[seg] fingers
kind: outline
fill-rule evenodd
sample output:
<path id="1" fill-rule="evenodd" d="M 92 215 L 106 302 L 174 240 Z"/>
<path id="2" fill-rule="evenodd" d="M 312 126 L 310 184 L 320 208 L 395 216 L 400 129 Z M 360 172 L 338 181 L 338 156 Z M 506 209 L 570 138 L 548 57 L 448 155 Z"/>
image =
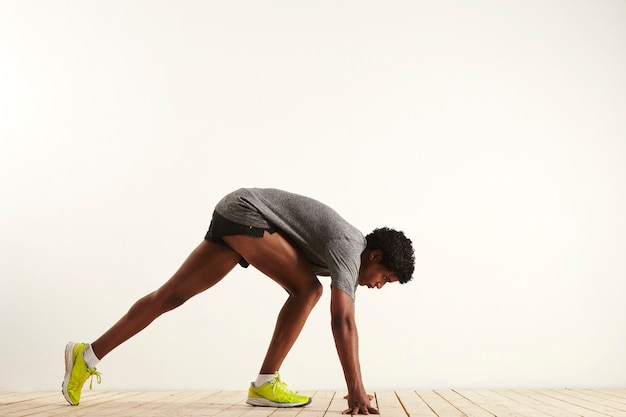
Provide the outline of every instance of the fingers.
<path id="1" fill-rule="evenodd" d="M 362 410 L 358 407 L 352 407 L 354 408 L 350 408 L 343 411 L 342 414 L 348 414 L 352 415 L 365 414 L 369 414 L 367 410 L 367 408 L 365 408 Z"/>

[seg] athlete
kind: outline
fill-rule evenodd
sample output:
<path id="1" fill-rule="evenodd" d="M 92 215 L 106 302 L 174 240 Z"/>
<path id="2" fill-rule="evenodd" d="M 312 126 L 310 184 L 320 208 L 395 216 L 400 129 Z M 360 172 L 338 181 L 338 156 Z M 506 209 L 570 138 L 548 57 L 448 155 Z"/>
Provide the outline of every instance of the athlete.
<path id="1" fill-rule="evenodd" d="M 343 414 L 378 414 L 378 410 L 372 406 L 363 384 L 358 353 L 358 338 L 355 320 L 355 292 L 358 285 L 381 289 L 386 283 L 411 281 L 414 268 L 414 252 L 411 241 L 401 232 L 385 227 L 376 229 L 365 237 L 331 208 L 311 198 L 276 189 L 247 188 L 235 191 L 225 196 L 216 206 L 205 238 L 170 279 L 158 289 L 138 300 L 118 322 L 91 344 L 69 342 L 65 350 L 66 373 L 62 386 L 63 395 L 71 405 L 78 405 L 83 386 L 90 377 L 100 383 L 101 375 L 95 368 L 99 361 L 115 348 L 142 330 L 160 315 L 178 307 L 192 297 L 214 286 L 238 264 L 244 267 L 251 265 L 275 281 L 287 291 L 288 297 L 278 316 L 273 336 L 256 380 L 250 384 L 247 403 L 254 406 L 285 407 L 305 406 L 311 402 L 311 398 L 289 390 L 280 377 L 278 371 L 322 293 L 322 286 L 317 276 L 331 276 L 331 327 L 347 387 L 348 407 Z"/>

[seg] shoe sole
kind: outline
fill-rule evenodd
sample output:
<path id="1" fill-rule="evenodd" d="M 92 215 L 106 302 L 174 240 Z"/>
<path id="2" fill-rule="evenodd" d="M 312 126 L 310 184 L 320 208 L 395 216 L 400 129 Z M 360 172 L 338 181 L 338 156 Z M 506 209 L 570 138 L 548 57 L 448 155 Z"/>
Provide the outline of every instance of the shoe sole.
<path id="1" fill-rule="evenodd" d="M 66 369 L 64 380 L 62 384 L 62 392 L 67 402 L 71 405 L 78 405 L 78 403 L 74 404 L 70 399 L 67 390 L 67 386 L 72 373 L 73 365 L 73 349 L 76 343 L 71 342 L 66 345 L 65 352 L 65 371 Z"/>
<path id="2" fill-rule="evenodd" d="M 307 405 L 311 403 L 311 398 L 309 398 L 308 402 L 300 403 L 280 403 L 271 401 L 264 398 L 253 398 L 247 397 L 246 403 L 253 406 L 258 406 L 280 408 L 285 408 L 302 407 Z"/>

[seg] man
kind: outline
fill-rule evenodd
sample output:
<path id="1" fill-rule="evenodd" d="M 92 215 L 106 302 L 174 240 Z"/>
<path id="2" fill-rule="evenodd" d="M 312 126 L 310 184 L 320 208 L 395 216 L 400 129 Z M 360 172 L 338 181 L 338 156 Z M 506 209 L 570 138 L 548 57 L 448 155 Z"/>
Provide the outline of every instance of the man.
<path id="1" fill-rule="evenodd" d="M 379 288 L 390 282 L 406 283 L 411 280 L 414 267 L 414 253 L 411 242 L 403 233 L 387 228 L 377 229 L 365 237 L 331 208 L 313 199 L 277 189 L 240 189 L 224 197 L 215 208 L 210 226 L 205 238 L 170 279 L 160 288 L 137 301 L 119 321 L 92 344 L 70 343 L 66 346 L 66 372 L 62 387 L 65 398 L 72 406 L 79 403 L 83 385 L 89 377 L 101 377 L 95 366 L 105 355 L 143 329 L 160 315 L 179 306 L 189 299 L 213 286 L 238 264 L 244 267 L 252 265 L 282 286 L 290 294 L 279 314 L 273 336 L 257 379 L 250 385 L 247 403 L 254 406 L 294 407 L 308 405 L 311 398 L 289 391 L 278 375 L 280 367 L 322 293 L 322 286 L 316 276 L 331 276 L 331 327 L 348 389 L 348 409 L 343 413 L 358 414 L 379 413 L 373 407 L 363 385 L 358 354 L 358 338 L 354 315 L 354 298 L 357 285 Z"/>

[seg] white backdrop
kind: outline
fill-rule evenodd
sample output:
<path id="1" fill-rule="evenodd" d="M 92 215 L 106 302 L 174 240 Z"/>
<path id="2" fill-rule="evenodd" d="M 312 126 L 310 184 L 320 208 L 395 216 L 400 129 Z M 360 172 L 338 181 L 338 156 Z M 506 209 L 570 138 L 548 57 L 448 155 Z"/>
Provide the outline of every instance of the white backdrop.
<path id="1" fill-rule="evenodd" d="M 622 1 L 298 1 L 4 1 L 0 2 L 0 180 L 2 188 L 0 258 L 0 390 L 57 390 L 63 377 L 63 348 L 68 340 L 91 342 L 114 323 L 136 299 L 164 283 L 203 237 L 214 205 L 225 193 L 243 186 L 277 187 L 314 197 L 332 206 L 365 233 L 383 224 L 404 230 L 414 241 L 417 257 L 415 281 L 377 291 L 360 288 L 356 299 L 364 378 L 367 389 L 518 387 L 626 387 L 626 119 L 626 4 Z M 245 389 L 258 370 L 285 292 L 257 271 L 238 268 L 218 286 L 164 317 L 102 360 L 103 389 Z M 330 331 L 328 278 L 322 278 L 326 291 L 281 371 L 294 389 L 340 389 L 345 386 Z"/>

